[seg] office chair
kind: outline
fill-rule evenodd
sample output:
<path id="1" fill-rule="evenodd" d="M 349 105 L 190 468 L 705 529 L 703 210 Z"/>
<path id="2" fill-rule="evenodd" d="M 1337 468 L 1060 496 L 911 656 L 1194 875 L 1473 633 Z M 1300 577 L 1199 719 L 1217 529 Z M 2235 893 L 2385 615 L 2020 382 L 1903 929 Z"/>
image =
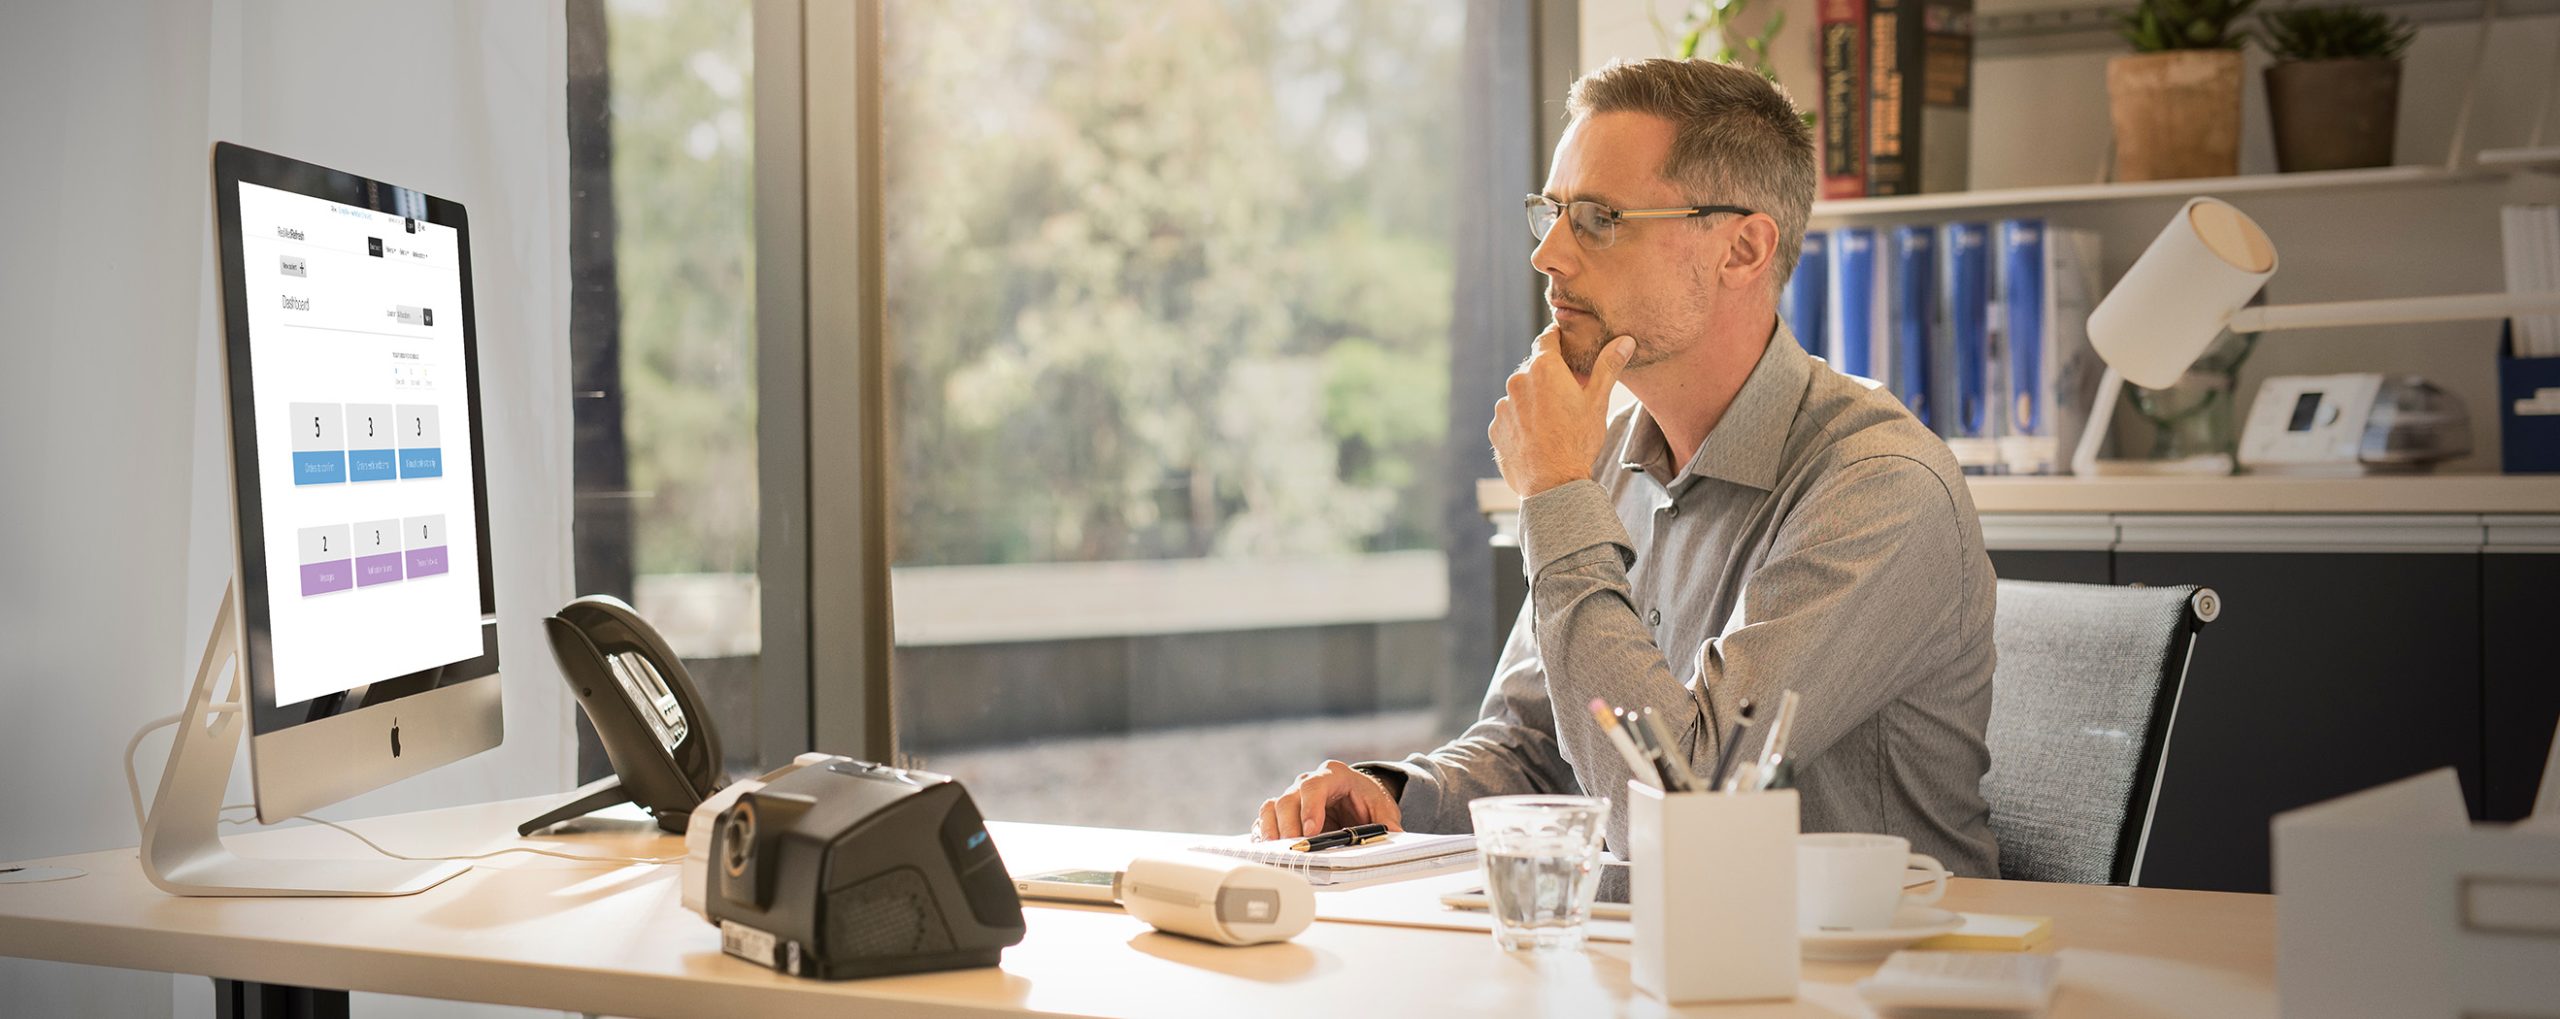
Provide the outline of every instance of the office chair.
<path id="1" fill-rule="evenodd" d="M 2000 580 L 1995 617 L 1996 666 L 1987 739 L 1991 763 L 1982 783 L 2004 878 L 2091 884 L 2138 885 L 2183 683 L 2198 630 L 2220 612 L 2219 595 L 2196 586 L 2130 587 Z"/>

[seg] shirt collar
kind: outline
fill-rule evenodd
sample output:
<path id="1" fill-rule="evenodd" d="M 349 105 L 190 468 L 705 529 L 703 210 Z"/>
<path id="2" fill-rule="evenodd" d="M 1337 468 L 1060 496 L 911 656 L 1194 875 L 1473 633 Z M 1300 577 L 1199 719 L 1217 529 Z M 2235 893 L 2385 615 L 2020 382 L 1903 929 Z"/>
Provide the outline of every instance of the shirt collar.
<path id="1" fill-rule="evenodd" d="M 1811 377 L 1812 361 L 1782 319 L 1775 325 L 1757 364 L 1727 410 L 1685 466 L 1683 473 L 1709 477 L 1764 490 L 1775 490 L 1785 445 Z M 1668 462 L 1665 439 L 1649 412 L 1639 406 L 1618 459 L 1630 467 L 1646 467 Z"/>

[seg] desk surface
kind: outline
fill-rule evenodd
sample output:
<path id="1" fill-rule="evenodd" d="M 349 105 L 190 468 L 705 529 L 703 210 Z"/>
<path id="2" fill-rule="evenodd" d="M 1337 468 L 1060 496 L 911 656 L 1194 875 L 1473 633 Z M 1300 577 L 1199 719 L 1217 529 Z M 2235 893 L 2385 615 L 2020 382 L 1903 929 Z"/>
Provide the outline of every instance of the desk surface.
<path id="1" fill-rule="evenodd" d="M 1355 1001 L 1367 1015 L 1518 1014 L 1869 1016 L 1852 987 L 1875 963 L 1806 962 L 1801 996 L 1793 1002 L 1671 1010 L 1631 989 L 1625 944 L 1595 944 L 1587 953 L 1539 957 L 1504 954 L 1485 934 L 1321 921 L 1293 942 L 1234 949 L 1155 932 L 1116 910 L 1026 904 L 1028 935 L 994 968 L 833 983 L 788 978 L 720 954 L 717 930 L 680 908 L 677 867 L 589 865 L 511 853 L 417 896 L 391 899 L 179 899 L 157 892 L 143 876 L 132 848 L 31 862 L 84 869 L 86 877 L 46 884 L 0 885 L 0 955 L 301 985 L 634 1016 L 842 1016 L 863 1003 L 921 1016 L 1039 1013 L 1106 1016 L 1303 1016 L 1340 1013 Z M 2274 899 L 2270 896 L 1956 879 L 1942 904 L 1965 911 L 2052 915 L 2065 981 L 2053 1017 L 2274 1016 Z M 639 825 L 521 842 L 496 836 L 552 802 L 540 798 L 373 819 L 353 825 L 391 849 L 416 855 L 466 853 L 520 843 L 603 855 L 680 856 L 682 840 Z M 1013 870 L 1112 864 L 1136 851 L 1187 845 L 1195 836 L 999 823 L 991 827 Z M 339 832 L 305 827 L 233 837 L 241 855 L 357 856 L 368 852 Z"/>

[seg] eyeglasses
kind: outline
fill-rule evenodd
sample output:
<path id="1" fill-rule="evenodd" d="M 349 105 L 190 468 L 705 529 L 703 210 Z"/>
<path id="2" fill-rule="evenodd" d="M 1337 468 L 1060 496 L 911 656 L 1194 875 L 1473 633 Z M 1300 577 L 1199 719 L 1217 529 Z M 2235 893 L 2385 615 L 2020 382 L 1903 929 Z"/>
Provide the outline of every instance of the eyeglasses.
<path id="1" fill-rule="evenodd" d="M 1540 195 L 1527 195 L 1523 200 L 1532 237 L 1543 243 L 1560 215 L 1569 218 L 1584 247 L 1595 249 L 1607 248 L 1615 242 L 1619 225 L 1627 220 L 1688 218 L 1726 213 L 1750 216 L 1754 210 L 1732 205 L 1714 205 L 1624 210 L 1616 210 L 1592 201 L 1558 202 Z"/>

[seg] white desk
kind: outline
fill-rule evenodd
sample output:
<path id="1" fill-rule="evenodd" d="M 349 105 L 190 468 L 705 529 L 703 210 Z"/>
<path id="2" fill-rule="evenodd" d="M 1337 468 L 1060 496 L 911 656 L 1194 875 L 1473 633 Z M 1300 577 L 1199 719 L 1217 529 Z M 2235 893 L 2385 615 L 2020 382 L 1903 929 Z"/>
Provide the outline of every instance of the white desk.
<path id="1" fill-rule="evenodd" d="M 0 885 L 0 954 L 260 982 L 649 1017 L 912 1015 L 1275 1016 L 1575 1015 L 1868 1016 L 1851 986 L 1875 964 L 1808 962 L 1797 1001 L 1672 1011 L 1631 989 L 1625 944 L 1596 944 L 1586 953 L 1544 958 L 1504 954 L 1484 934 L 1321 921 L 1293 942 L 1233 950 L 1156 932 L 1114 910 L 1026 904 L 1028 935 L 993 968 L 831 983 L 788 978 L 720 954 L 716 930 L 680 907 L 676 867 L 586 865 L 513 854 L 414 897 L 387 899 L 178 899 L 157 892 L 142 875 L 132 848 L 27 863 L 83 868 L 87 877 L 46 884 Z M 1957 879 L 1944 899 L 1950 909 L 2052 915 L 2066 982 L 2051 1017 L 2272 1016 L 2274 1012 L 2274 899 L 2264 896 Z M 367 820 L 355 825 L 393 850 L 416 854 L 479 851 L 515 842 L 497 837 L 552 801 L 532 799 Z M 1015 871 L 1123 860 L 1134 850 L 1187 844 L 1194 836 L 998 823 L 990 827 Z M 234 837 L 245 855 L 348 855 L 368 852 L 340 833 L 308 827 Z M 536 844 L 607 855 L 680 856 L 681 840 L 650 829 L 532 840 Z"/>

